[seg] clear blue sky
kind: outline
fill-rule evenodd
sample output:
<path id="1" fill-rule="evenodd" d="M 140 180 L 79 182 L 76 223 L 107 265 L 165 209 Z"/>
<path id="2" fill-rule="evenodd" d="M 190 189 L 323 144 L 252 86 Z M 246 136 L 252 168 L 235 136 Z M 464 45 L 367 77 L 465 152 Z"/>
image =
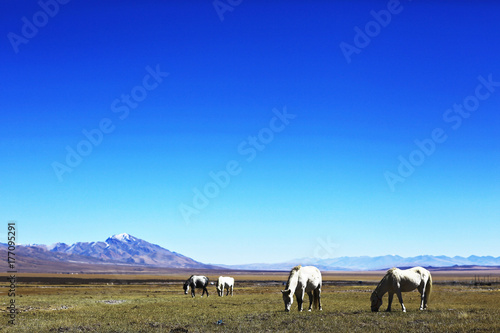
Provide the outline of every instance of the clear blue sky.
<path id="1" fill-rule="evenodd" d="M 61 4 L 49 1 L 44 11 L 37 1 L 5 1 L 1 15 L 0 110 L 0 221 L 6 223 L 1 237 L 6 237 L 7 220 L 17 220 L 20 243 L 96 241 L 125 232 L 204 262 L 226 264 L 282 261 L 300 257 L 376 255 L 500 255 L 500 46 L 500 4 L 492 2 L 456 1 L 427 2 L 391 1 L 231 1 L 188 1 L 71 1 Z M 210 176 L 228 168 L 232 171 L 215 184 Z M 83 131 L 94 134 L 91 143 Z M 421 149 L 414 140 L 425 143 Z"/>

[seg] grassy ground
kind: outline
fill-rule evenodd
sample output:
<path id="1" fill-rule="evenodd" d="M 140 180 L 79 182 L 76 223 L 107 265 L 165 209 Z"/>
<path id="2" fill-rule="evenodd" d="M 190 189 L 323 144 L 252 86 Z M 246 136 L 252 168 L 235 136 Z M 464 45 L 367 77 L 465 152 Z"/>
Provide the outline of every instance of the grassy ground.
<path id="1" fill-rule="evenodd" d="M 216 295 L 214 286 L 210 286 L 211 297 L 200 297 L 200 291 L 194 299 L 182 293 L 181 283 L 129 285 L 44 285 L 28 284 L 19 286 L 16 301 L 20 312 L 17 317 L 15 326 L 8 325 L 5 310 L 8 299 L 5 292 L 6 288 L 1 288 L 2 317 L 0 330 L 12 332 L 354 332 L 358 331 L 367 332 L 500 332 L 500 286 L 436 285 L 427 311 L 419 311 L 419 294 L 415 292 L 403 294 L 408 313 L 399 312 L 399 303 L 394 304 L 392 313 L 370 313 L 369 297 L 374 285 L 337 286 L 328 284 L 324 286 L 322 295 L 323 311 L 297 312 L 295 301 L 291 313 L 285 313 L 280 291 L 282 287 L 279 283 L 260 281 L 243 283 L 236 281 L 235 296 L 221 298 Z M 383 309 L 387 299 L 385 295 Z"/>

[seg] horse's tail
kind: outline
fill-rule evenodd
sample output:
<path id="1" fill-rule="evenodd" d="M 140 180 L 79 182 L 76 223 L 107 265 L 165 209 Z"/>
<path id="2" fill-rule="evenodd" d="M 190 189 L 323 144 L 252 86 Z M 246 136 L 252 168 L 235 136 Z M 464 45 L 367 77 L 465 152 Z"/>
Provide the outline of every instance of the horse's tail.
<path id="1" fill-rule="evenodd" d="M 425 296 L 426 300 L 429 301 L 430 299 L 431 294 L 432 290 L 432 278 L 430 272 L 429 274 L 429 278 L 427 284 L 426 283 Z"/>

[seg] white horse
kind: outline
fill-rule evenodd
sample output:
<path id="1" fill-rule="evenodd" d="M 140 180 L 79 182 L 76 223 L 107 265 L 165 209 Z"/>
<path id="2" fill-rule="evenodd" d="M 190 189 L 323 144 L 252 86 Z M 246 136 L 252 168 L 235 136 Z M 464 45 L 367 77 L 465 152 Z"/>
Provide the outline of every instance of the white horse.
<path id="1" fill-rule="evenodd" d="M 315 266 L 309 266 L 303 267 L 299 265 L 293 268 L 290 272 L 288 280 L 286 284 L 286 289 L 281 291 L 285 305 L 285 311 L 290 311 L 291 304 L 293 303 L 293 292 L 297 298 L 298 310 L 302 312 L 302 305 L 305 292 L 308 294 L 310 303 L 308 311 L 311 311 L 313 303 L 314 301 L 314 307 L 322 311 L 321 302 L 321 296 L 322 276 L 320 271 Z"/>
<path id="2" fill-rule="evenodd" d="M 382 298 L 385 293 L 389 292 L 388 301 L 388 306 L 386 311 L 391 311 L 391 306 L 393 299 L 394 293 L 396 293 L 402 308 L 402 312 L 406 312 L 401 293 L 404 292 L 409 292 L 418 289 L 421 295 L 421 299 L 420 310 L 427 309 L 427 304 L 431 294 L 432 288 L 432 278 L 430 272 L 422 267 L 416 267 L 405 270 L 401 270 L 397 268 L 390 268 L 387 272 L 371 295 L 371 309 L 373 312 L 377 312 L 382 304 Z"/>
<path id="3" fill-rule="evenodd" d="M 230 291 L 231 292 L 231 296 L 233 296 L 234 280 L 235 279 L 231 277 L 227 277 L 219 276 L 216 285 L 217 292 L 219 296 L 223 297 L 225 287 L 227 291 L 226 296 L 228 296 Z"/>
<path id="4" fill-rule="evenodd" d="M 206 288 L 209 283 L 209 279 L 205 276 L 192 275 L 191 277 L 186 280 L 183 287 L 185 294 L 188 294 L 189 288 L 191 288 L 191 296 L 195 298 L 195 288 L 203 288 L 202 297 L 201 295 L 202 298 L 205 292 L 206 292 L 208 298 L 209 294 L 207 288 Z"/>

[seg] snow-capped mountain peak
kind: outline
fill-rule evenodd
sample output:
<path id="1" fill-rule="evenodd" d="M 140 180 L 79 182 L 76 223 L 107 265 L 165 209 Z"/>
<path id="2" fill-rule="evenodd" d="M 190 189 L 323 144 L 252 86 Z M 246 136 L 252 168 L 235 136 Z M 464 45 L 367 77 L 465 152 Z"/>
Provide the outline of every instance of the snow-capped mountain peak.
<path id="1" fill-rule="evenodd" d="M 122 233 L 120 234 L 114 235 L 111 237 L 110 238 L 120 241 L 134 241 L 138 239 L 126 233 Z"/>

